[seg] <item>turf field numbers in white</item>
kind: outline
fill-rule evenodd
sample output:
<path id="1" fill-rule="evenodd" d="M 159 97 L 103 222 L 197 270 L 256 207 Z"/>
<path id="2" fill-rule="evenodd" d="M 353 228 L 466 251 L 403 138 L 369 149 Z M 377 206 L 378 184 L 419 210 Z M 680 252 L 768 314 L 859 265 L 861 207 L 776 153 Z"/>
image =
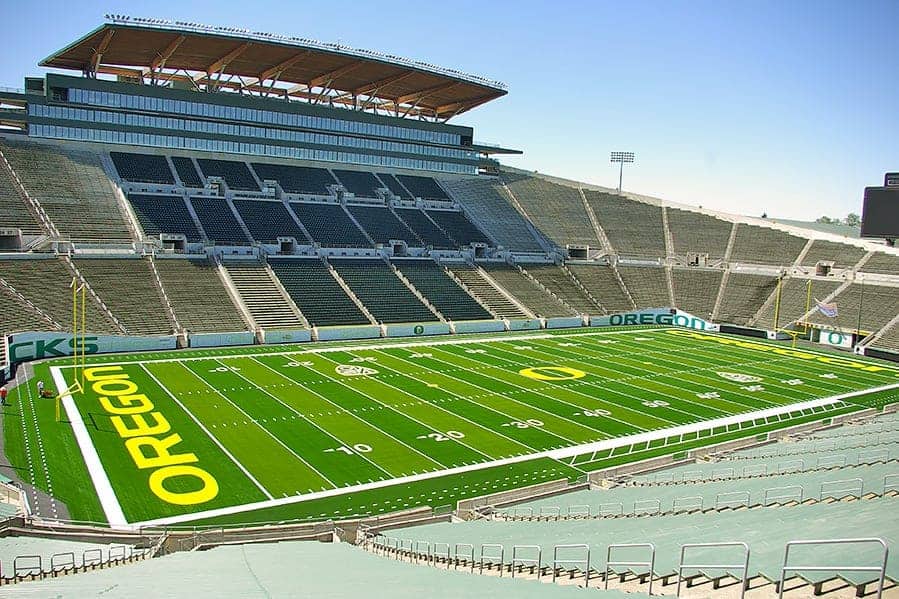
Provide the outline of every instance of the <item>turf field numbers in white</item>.
<path id="1" fill-rule="evenodd" d="M 545 425 L 542 421 L 535 419 L 528 419 L 523 421 L 514 421 L 502 424 L 503 427 L 512 427 L 520 429 L 525 429 L 533 427 L 541 427 Z"/>
<path id="2" fill-rule="evenodd" d="M 355 444 L 351 448 L 347 446 L 340 446 L 336 448 L 331 448 L 323 450 L 326 453 L 333 453 L 337 452 L 346 454 L 347 455 L 353 455 L 353 453 L 369 453 L 372 451 L 372 447 L 368 445 L 364 444 Z"/>
<path id="3" fill-rule="evenodd" d="M 409 356 L 412 358 L 431 358 L 434 356 L 430 353 L 414 353 Z"/>
<path id="4" fill-rule="evenodd" d="M 661 400 L 653 400 L 649 401 L 645 401 L 641 404 L 646 407 L 653 408 L 666 407 L 670 405 L 668 402 Z"/>
<path id="5" fill-rule="evenodd" d="M 480 349 L 469 349 L 465 350 L 465 353 L 472 354 L 483 354 L 487 353 L 486 350 Z"/>
<path id="6" fill-rule="evenodd" d="M 714 392 L 705 392 L 696 394 L 697 398 L 704 399 L 715 399 L 720 398 L 720 393 L 712 391 Z"/>
<path id="7" fill-rule="evenodd" d="M 209 372 L 222 372 L 220 373 L 229 372 L 239 372 L 241 368 L 237 367 L 220 366 L 209 370 Z"/>
<path id="8" fill-rule="evenodd" d="M 461 439 L 465 437 L 464 433 L 450 430 L 443 433 L 437 433 L 437 432 L 419 436 L 416 438 L 422 440 L 427 439 L 431 439 L 438 442 L 446 441 L 450 440 Z"/>
<path id="9" fill-rule="evenodd" d="M 804 382 L 800 379 L 796 378 L 792 379 L 788 379 L 779 381 L 787 385 L 793 386 L 802 385 L 803 383 Z"/>
<path id="10" fill-rule="evenodd" d="M 585 410 L 582 412 L 576 412 L 575 415 L 582 415 L 588 417 L 606 417 L 612 415 L 609 411 L 602 409 L 595 409 L 593 410 Z"/>
<path id="11" fill-rule="evenodd" d="M 757 392 L 764 391 L 764 387 L 761 385 L 756 385 L 748 385 L 740 387 L 743 390 L 750 392 Z"/>
<path id="12" fill-rule="evenodd" d="M 370 357 L 363 357 L 359 356 L 361 357 L 354 357 L 348 361 L 352 362 L 353 363 L 376 362 L 378 358 L 369 356 Z"/>
<path id="13" fill-rule="evenodd" d="M 284 366 L 289 367 L 311 367 L 315 364 L 311 361 L 301 361 L 303 362 L 295 361 L 291 361 Z"/>
<path id="14" fill-rule="evenodd" d="M 819 377 L 829 379 L 834 379 L 838 378 L 836 374 L 832 373 L 824 373 L 819 375 Z"/>

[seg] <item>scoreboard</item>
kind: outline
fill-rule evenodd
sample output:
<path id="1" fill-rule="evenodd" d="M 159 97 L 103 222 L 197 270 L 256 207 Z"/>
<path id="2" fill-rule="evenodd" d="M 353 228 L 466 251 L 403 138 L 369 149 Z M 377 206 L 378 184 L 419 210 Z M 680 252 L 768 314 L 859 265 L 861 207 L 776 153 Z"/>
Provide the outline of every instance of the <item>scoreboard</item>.
<path id="1" fill-rule="evenodd" d="M 861 237 L 867 237 L 884 238 L 893 240 L 899 237 L 899 172 L 885 173 L 884 187 L 865 187 L 862 216 Z"/>

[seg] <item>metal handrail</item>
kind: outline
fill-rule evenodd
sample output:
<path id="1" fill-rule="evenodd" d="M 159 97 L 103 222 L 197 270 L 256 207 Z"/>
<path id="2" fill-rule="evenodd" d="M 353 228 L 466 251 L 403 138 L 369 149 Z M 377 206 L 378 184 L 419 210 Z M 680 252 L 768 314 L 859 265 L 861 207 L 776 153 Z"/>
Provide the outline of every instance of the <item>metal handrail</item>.
<path id="1" fill-rule="evenodd" d="M 751 501 L 751 495 L 749 491 L 742 490 L 740 491 L 727 492 L 717 493 L 715 500 L 715 508 L 719 509 L 723 507 L 732 507 L 742 505 L 749 506 Z M 722 500 L 723 498 L 740 496 L 740 499 L 729 500 L 727 499 Z"/>
<path id="2" fill-rule="evenodd" d="M 591 509 L 589 505 L 573 505 L 568 507 L 567 512 L 567 517 L 589 517 L 591 514 Z"/>
<path id="3" fill-rule="evenodd" d="M 744 599 L 748 580 L 748 573 L 750 550 L 748 545 L 744 542 L 721 542 L 717 543 L 703 543 L 685 544 L 681 546 L 680 561 L 678 567 L 678 580 L 676 596 L 680 596 L 683 577 L 683 570 L 688 569 L 721 569 L 725 570 L 734 569 L 741 569 L 743 573 L 741 581 L 741 591 L 740 598 Z M 684 564 L 685 551 L 689 548 L 698 548 L 700 547 L 742 547 L 744 551 L 744 560 L 742 564 Z"/>
<path id="4" fill-rule="evenodd" d="M 542 547 L 538 545 L 513 545 L 511 561 L 511 576 L 515 578 L 515 566 L 519 563 L 523 566 L 529 565 L 537 567 L 537 579 L 539 580 L 541 572 L 541 567 Z M 518 557 L 518 550 L 537 549 L 537 555 L 536 559 L 532 558 Z"/>
<path id="5" fill-rule="evenodd" d="M 412 553 L 416 563 L 420 563 L 421 554 L 420 547 L 424 546 L 426 549 L 425 557 L 426 561 L 430 561 L 431 543 L 428 541 L 423 541 L 415 540 L 412 545 Z"/>
<path id="6" fill-rule="evenodd" d="M 487 549 L 494 549 L 499 548 L 500 578 L 502 576 L 504 561 L 504 545 L 500 544 L 481 544 L 479 552 L 479 574 L 483 573 L 485 558 L 492 560 L 497 557 L 494 555 L 486 556 L 484 552 Z M 490 564 L 495 563 L 491 561 Z"/>
<path id="7" fill-rule="evenodd" d="M 468 557 L 470 567 L 472 574 L 474 571 L 475 560 L 474 557 L 474 545 L 466 543 L 456 543 L 453 549 L 454 569 L 458 569 L 459 556 L 459 552 L 460 548 L 468 547 L 469 551 L 467 557 Z"/>
<path id="8" fill-rule="evenodd" d="M 633 513 L 635 515 L 639 513 L 642 514 L 656 514 L 661 513 L 661 501 L 658 499 L 647 499 L 634 502 Z M 655 511 L 650 511 L 650 509 L 645 509 L 641 506 L 646 506 L 648 505 L 655 505 Z"/>
<path id="9" fill-rule="evenodd" d="M 585 588 L 589 586 L 590 568 L 590 547 L 586 544 L 567 544 L 565 545 L 556 545 L 553 549 L 553 567 L 552 582 L 555 583 L 558 575 L 558 565 L 563 564 L 575 564 L 584 566 L 585 582 Z M 582 549 L 586 551 L 586 559 L 559 559 L 558 554 L 560 549 Z"/>
<path id="10" fill-rule="evenodd" d="M 672 511 L 698 509 L 703 509 L 704 501 L 703 496 L 686 496 L 674 498 L 672 505 Z M 698 500 L 698 506 L 696 501 L 694 500 Z"/>
<path id="11" fill-rule="evenodd" d="M 604 588 L 608 590 L 609 578 L 609 572 L 613 566 L 640 567 L 649 567 L 649 585 L 647 591 L 647 595 L 652 595 L 652 584 L 654 572 L 655 553 L 656 553 L 655 545 L 651 543 L 639 543 L 635 544 L 612 544 L 608 546 L 604 574 Z M 613 548 L 648 548 L 651 550 L 649 562 L 624 561 L 611 561 L 611 556 Z"/>
<path id="12" fill-rule="evenodd" d="M 798 502 L 802 503 L 804 495 L 804 487 L 797 485 L 790 485 L 792 486 L 777 487 L 765 489 L 764 496 L 764 505 L 766 506 L 770 505 L 769 500 L 769 493 L 773 491 L 787 491 L 798 490 Z M 775 496 L 775 499 L 796 498 L 796 493 L 789 495 L 781 495 Z"/>
<path id="13" fill-rule="evenodd" d="M 888 474 L 884 476 L 883 481 L 883 494 L 891 490 L 899 490 L 899 473 L 895 474 Z M 888 483 L 887 480 L 896 481 Z"/>
<path id="14" fill-rule="evenodd" d="M 860 478 L 853 478 L 847 479 L 829 481 L 825 481 L 821 483 L 819 491 L 819 500 L 823 500 L 825 496 L 837 499 L 846 496 L 844 495 L 837 497 L 830 495 L 825 495 L 825 486 L 830 485 L 853 483 L 857 483 L 857 486 L 847 486 L 835 488 L 832 492 L 842 492 L 851 491 L 854 497 L 856 492 L 859 498 L 863 495 L 864 489 L 864 481 Z"/>
<path id="15" fill-rule="evenodd" d="M 851 538 L 849 539 L 815 540 L 803 540 L 789 541 L 786 545 L 780 579 L 778 585 L 778 599 L 782 599 L 784 591 L 784 584 L 787 571 L 834 572 L 879 572 L 877 599 L 881 599 L 885 577 L 885 573 L 889 550 L 888 544 L 882 538 Z M 880 567 L 870 566 L 790 566 L 788 562 L 791 546 L 802 545 L 862 544 L 863 543 L 879 543 L 883 550 L 881 563 Z"/>

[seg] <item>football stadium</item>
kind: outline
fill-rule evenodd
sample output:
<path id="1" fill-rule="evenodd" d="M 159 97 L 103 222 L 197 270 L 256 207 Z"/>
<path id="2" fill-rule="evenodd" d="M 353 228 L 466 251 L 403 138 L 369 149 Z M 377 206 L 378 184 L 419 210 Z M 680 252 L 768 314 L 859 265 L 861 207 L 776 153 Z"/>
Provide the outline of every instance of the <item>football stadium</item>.
<path id="1" fill-rule="evenodd" d="M 58 45 L 20 89 L 0 88 L 0 368 L 3 436 L 0 445 L 0 596 L 422 597 L 607 595 L 713 597 L 899 596 L 899 518 L 899 254 L 892 234 L 859 237 L 688 205 L 511 167 L 500 161 L 527 151 L 482 143 L 456 118 L 510 93 L 502 82 L 394 55 L 308 39 L 178 21 L 109 15 L 94 29 Z M 614 152 L 621 168 L 634 154 Z M 889 175 L 881 194 L 895 194 Z"/>

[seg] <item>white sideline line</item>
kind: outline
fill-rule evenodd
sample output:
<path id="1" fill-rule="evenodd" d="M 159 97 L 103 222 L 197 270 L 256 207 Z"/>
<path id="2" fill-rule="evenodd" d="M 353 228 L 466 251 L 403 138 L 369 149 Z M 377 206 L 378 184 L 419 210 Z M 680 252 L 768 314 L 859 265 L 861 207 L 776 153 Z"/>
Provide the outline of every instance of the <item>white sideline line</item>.
<path id="1" fill-rule="evenodd" d="M 438 471 L 380 481 L 290 497 L 233 506 L 135 523 L 131 527 L 168 525 L 194 520 L 229 515 L 264 508 L 300 503 L 312 500 L 413 482 L 512 464 L 544 457 L 558 460 L 586 453 L 661 439 L 675 435 L 680 435 L 782 414 L 794 411 L 830 405 L 852 397 L 886 390 L 899 388 L 899 383 L 818 399 L 690 424 L 560 449 L 552 450 Z"/>
<path id="2" fill-rule="evenodd" d="M 67 416 L 71 422 L 74 435 L 77 441 L 107 520 L 111 528 L 126 528 L 128 524 L 108 477 L 105 471 L 78 409 L 70 393 L 62 397 L 62 402 Z M 57 389 L 64 390 L 69 387 L 59 367 L 50 367 L 52 378 Z"/>

